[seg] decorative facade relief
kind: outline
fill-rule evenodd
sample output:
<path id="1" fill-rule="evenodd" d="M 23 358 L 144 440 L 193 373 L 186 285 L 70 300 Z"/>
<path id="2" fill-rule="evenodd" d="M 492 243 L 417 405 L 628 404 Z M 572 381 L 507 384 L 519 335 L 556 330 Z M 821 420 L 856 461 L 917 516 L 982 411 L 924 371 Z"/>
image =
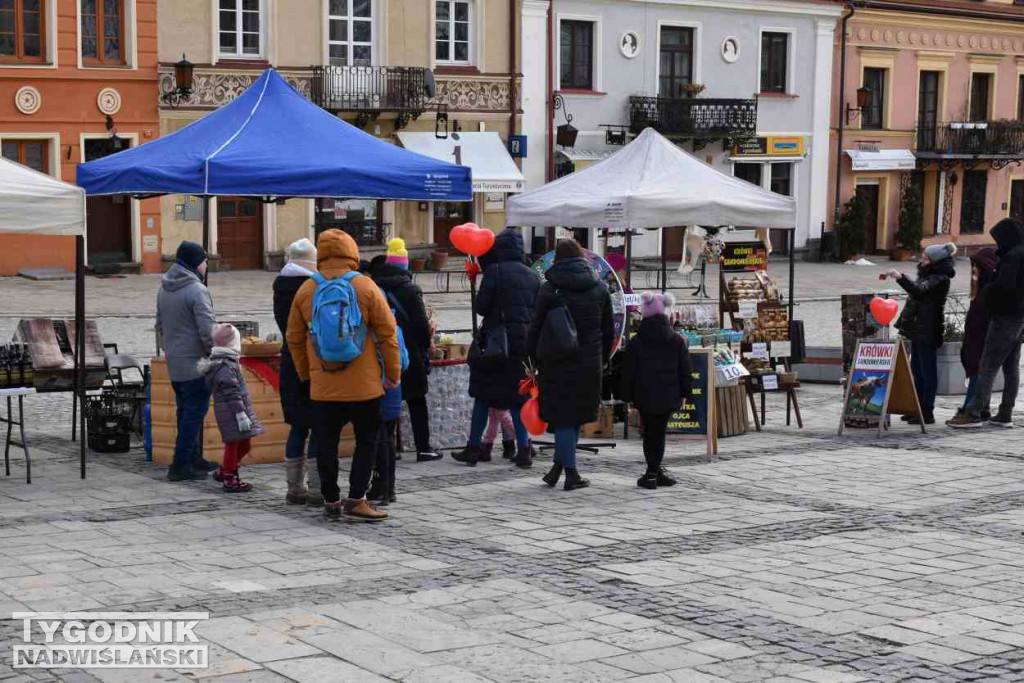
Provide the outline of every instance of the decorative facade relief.
<path id="1" fill-rule="evenodd" d="M 197 69 L 194 74 L 193 94 L 179 106 L 194 108 L 217 108 L 230 102 L 247 89 L 262 74 L 258 72 L 228 72 L 202 71 Z M 303 96 L 308 98 L 310 94 L 310 81 L 308 76 L 299 76 L 282 73 L 282 77 Z M 159 77 L 160 94 L 162 95 L 173 90 L 175 86 L 173 70 L 162 68 Z"/>
<path id="2" fill-rule="evenodd" d="M 42 102 L 42 96 L 37 88 L 30 86 L 26 86 L 19 88 L 15 95 L 15 103 L 18 110 L 22 113 L 28 115 L 35 114 L 41 108 Z"/>
<path id="3" fill-rule="evenodd" d="M 97 106 L 102 113 L 111 116 L 116 114 L 120 111 L 122 104 L 122 98 L 119 92 L 115 89 L 111 87 L 101 89 L 97 97 Z"/>
<path id="4" fill-rule="evenodd" d="M 434 101 L 439 104 L 446 104 L 451 111 L 492 112 L 508 112 L 510 108 L 509 78 L 500 76 L 498 77 L 439 77 L 437 81 L 437 94 Z M 521 111 L 521 79 L 517 83 L 516 111 Z"/>

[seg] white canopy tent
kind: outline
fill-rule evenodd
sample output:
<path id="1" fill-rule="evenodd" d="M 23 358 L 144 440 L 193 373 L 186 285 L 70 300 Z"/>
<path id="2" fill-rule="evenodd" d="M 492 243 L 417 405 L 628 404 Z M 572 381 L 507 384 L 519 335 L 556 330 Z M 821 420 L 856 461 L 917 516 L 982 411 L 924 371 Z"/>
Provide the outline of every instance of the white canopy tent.
<path id="1" fill-rule="evenodd" d="M 76 346 L 76 373 L 75 394 L 80 406 L 84 397 L 85 385 L 84 364 L 81 360 L 85 358 L 84 263 L 86 224 L 86 197 L 84 189 L 61 181 L 12 161 L 0 157 L 0 233 L 23 233 L 49 235 L 72 236 L 76 238 L 75 316 Z M 84 410 L 78 411 L 81 478 L 86 478 L 86 442 Z"/>
<path id="2" fill-rule="evenodd" d="M 510 199 L 508 207 L 508 224 L 523 226 L 560 226 L 586 228 L 628 228 L 637 229 L 687 225 L 731 225 L 792 229 L 796 226 L 796 206 L 792 199 L 763 189 L 738 178 L 724 174 L 692 156 L 649 127 L 619 152 L 587 168 Z"/>

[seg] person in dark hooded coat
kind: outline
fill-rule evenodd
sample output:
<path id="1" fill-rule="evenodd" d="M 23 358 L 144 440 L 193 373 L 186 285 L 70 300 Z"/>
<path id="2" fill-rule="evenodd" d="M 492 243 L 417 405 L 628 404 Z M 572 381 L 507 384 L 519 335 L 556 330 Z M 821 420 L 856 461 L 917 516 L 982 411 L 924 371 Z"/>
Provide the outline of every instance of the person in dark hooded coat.
<path id="1" fill-rule="evenodd" d="M 1000 221 L 990 232 L 996 242 L 998 261 L 994 277 L 981 294 L 991 314 L 982 354 L 976 391 L 965 413 L 956 417 L 947 424 L 954 428 L 974 428 L 986 424 L 981 414 L 989 406 L 993 385 L 1001 369 L 1004 377 L 1004 386 L 1001 404 L 997 415 L 986 421 L 988 425 L 1013 428 L 1012 415 L 1019 387 L 1020 377 L 1019 367 L 1021 350 L 1021 338 L 1024 333 L 1024 224 L 1015 219 L 1009 218 Z"/>
<path id="2" fill-rule="evenodd" d="M 472 466 L 489 460 L 482 447 L 482 440 L 491 408 L 510 411 L 516 431 L 517 451 L 515 463 L 522 468 L 530 467 L 532 460 L 529 435 L 520 418 L 520 409 L 526 398 L 519 394 L 519 384 L 525 377 L 525 362 L 527 358 L 527 335 L 533 318 L 540 278 L 526 263 L 523 237 L 517 228 L 507 228 L 497 236 L 491 250 L 480 259 L 483 277 L 475 302 L 474 315 L 482 316 L 481 332 L 504 325 L 508 341 L 508 358 L 501 361 L 482 360 L 471 363 L 469 394 L 475 399 L 468 448 L 452 455 L 454 459 Z"/>
<path id="3" fill-rule="evenodd" d="M 430 370 L 429 353 L 431 342 L 431 328 L 421 290 L 408 269 L 409 260 L 404 243 L 399 237 L 389 242 L 389 251 L 383 262 L 375 259 L 369 269 L 370 276 L 385 294 L 395 314 L 397 324 L 401 327 L 405 344 L 409 355 L 409 365 L 402 375 L 401 390 L 402 398 L 408 405 L 418 462 L 437 460 L 443 457 L 435 452 L 430 443 L 429 417 L 426 397 L 429 391 L 428 376 Z"/>
<path id="4" fill-rule="evenodd" d="M 539 361 L 540 417 L 555 434 L 555 466 L 544 481 L 553 487 L 564 468 L 566 476 L 565 490 L 587 487 L 590 483 L 579 475 L 576 463 L 576 448 L 582 426 L 597 419 L 601 399 L 603 371 L 610 359 L 615 339 L 611 299 L 607 286 L 599 278 L 584 256 L 580 245 L 573 240 L 564 240 L 557 245 L 554 265 L 545 273 L 546 280 L 537 298 L 537 306 L 529 336 L 528 353 Z M 549 311 L 563 304 L 571 316 L 577 330 L 578 350 L 568 358 L 544 359 L 544 349 L 538 347 Z"/>
<path id="5" fill-rule="evenodd" d="M 964 325 L 964 337 L 960 355 L 966 378 L 969 380 L 963 405 L 957 412 L 958 416 L 966 411 L 976 391 L 986 333 L 991 319 L 991 312 L 982 293 L 993 279 L 998 259 L 996 248 L 984 247 L 971 256 L 972 274 L 970 292 L 970 302 Z M 988 420 L 991 415 L 987 406 L 982 413 L 983 419 Z"/>
<path id="6" fill-rule="evenodd" d="M 952 279 L 955 275 L 955 263 L 956 245 L 951 243 L 928 246 L 918 266 L 918 276 L 915 281 L 896 270 L 890 270 L 887 275 L 896 281 L 910 296 L 896 327 L 900 333 L 911 341 L 911 368 L 925 424 L 934 424 L 934 407 L 938 384 L 938 350 L 943 344 L 945 328 L 945 305 Z M 918 421 L 915 415 L 906 420 L 915 425 Z"/>

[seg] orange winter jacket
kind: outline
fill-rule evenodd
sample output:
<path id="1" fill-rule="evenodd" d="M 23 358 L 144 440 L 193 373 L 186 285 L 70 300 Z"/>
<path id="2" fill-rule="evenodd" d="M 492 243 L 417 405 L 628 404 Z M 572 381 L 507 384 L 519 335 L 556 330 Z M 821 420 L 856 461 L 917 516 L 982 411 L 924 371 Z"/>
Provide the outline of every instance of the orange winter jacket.
<path id="1" fill-rule="evenodd" d="M 302 381 L 311 381 L 311 397 L 314 401 L 329 402 L 361 402 L 375 399 L 383 396 L 382 373 L 377 350 L 379 343 L 388 378 L 396 383 L 401 378 L 400 357 L 396 331 L 396 322 L 384 295 L 374 282 L 367 276 L 358 276 L 350 282 L 356 292 L 358 304 L 369 330 L 363 354 L 341 371 L 327 371 L 317 356 L 310 331 L 312 308 L 316 283 L 311 279 L 300 288 L 294 299 L 289 318 L 286 339 L 298 374 Z M 334 279 L 358 269 L 359 259 L 358 247 L 352 237 L 340 230 L 332 229 L 320 234 L 318 245 L 318 270 L 325 278 Z"/>

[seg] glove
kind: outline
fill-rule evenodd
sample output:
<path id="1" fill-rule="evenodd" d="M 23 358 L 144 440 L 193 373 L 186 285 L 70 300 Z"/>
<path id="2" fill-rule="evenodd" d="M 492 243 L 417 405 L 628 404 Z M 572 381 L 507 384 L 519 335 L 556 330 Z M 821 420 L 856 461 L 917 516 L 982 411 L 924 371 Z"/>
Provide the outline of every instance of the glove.
<path id="1" fill-rule="evenodd" d="M 236 420 L 239 431 L 244 432 L 249 432 L 252 428 L 252 423 L 248 415 L 244 412 L 240 412 L 236 414 Z"/>
<path id="2" fill-rule="evenodd" d="M 467 260 L 465 263 L 465 270 L 467 275 L 471 281 L 475 281 L 481 272 L 481 268 L 479 264 L 471 260 Z"/>

